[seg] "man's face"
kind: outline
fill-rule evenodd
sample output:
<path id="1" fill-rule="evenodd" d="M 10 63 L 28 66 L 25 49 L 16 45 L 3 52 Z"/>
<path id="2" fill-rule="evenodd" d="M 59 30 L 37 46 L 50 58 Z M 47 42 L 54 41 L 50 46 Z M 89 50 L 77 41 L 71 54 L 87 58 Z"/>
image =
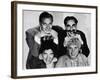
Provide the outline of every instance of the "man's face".
<path id="1" fill-rule="evenodd" d="M 49 49 L 45 50 L 43 54 L 42 54 L 44 62 L 47 64 L 50 64 L 52 62 L 54 55 L 52 49 Z"/>
<path id="2" fill-rule="evenodd" d="M 42 25 L 42 30 L 47 33 L 49 33 L 52 27 L 52 22 L 51 18 L 45 18 L 44 20 L 43 18 Z"/>
<path id="3" fill-rule="evenodd" d="M 75 59 L 79 53 L 79 49 L 78 46 L 73 44 L 74 45 L 70 45 L 68 48 L 68 52 L 71 59 Z"/>
<path id="4" fill-rule="evenodd" d="M 77 25 L 74 20 L 71 20 L 67 21 L 67 23 L 65 27 L 66 29 L 67 30 L 72 32 L 77 30 Z"/>

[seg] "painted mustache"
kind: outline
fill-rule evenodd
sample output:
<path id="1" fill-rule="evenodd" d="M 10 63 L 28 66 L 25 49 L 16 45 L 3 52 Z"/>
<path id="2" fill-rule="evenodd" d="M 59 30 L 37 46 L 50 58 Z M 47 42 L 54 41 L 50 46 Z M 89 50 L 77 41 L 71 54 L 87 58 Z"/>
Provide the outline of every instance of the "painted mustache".
<path id="1" fill-rule="evenodd" d="M 64 30 L 67 32 L 73 33 L 71 32 L 75 33 L 78 31 L 75 30 Z"/>

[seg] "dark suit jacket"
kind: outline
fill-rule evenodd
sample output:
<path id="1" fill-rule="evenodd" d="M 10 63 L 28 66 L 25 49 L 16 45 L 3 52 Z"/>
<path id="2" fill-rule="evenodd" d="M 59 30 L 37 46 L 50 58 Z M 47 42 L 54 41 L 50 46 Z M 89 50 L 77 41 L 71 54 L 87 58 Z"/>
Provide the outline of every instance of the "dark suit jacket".
<path id="1" fill-rule="evenodd" d="M 89 47 L 88 49 L 87 41 L 85 35 L 82 31 L 78 30 L 77 29 L 77 34 L 79 34 L 80 35 L 82 40 L 83 40 L 83 45 L 81 46 L 82 52 L 87 58 L 90 52 Z"/>
<path id="2" fill-rule="evenodd" d="M 29 48 L 29 53 L 27 59 L 26 65 L 26 68 L 29 69 L 29 67 L 27 67 L 28 66 L 32 65 L 30 63 L 31 60 L 30 59 L 33 55 L 33 58 L 36 57 L 34 58 L 38 58 L 39 50 L 41 45 L 39 45 L 39 44 L 35 42 L 34 37 L 39 31 L 40 33 L 40 26 L 33 28 L 27 30 L 26 33 L 26 41 Z M 61 35 L 63 34 L 61 34 L 63 30 L 61 27 L 57 26 L 53 26 L 52 29 L 56 31 L 58 34 L 58 40 L 59 44 L 57 46 L 58 50 L 57 51 L 59 50 L 59 46 L 61 45 L 61 38 L 62 40 Z M 59 57 L 59 53 L 58 52 L 57 57 Z M 48 46 L 49 46 L 49 45 L 48 44 Z M 33 59 L 33 60 L 34 60 L 35 59 Z M 35 64 L 35 63 L 34 62 L 34 64 Z"/>

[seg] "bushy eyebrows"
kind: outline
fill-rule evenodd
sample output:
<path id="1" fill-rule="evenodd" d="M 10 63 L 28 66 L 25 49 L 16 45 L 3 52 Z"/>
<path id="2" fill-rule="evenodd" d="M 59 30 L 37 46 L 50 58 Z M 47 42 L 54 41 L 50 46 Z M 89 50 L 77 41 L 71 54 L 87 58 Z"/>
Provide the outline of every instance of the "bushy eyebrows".
<path id="1" fill-rule="evenodd" d="M 70 26 L 71 26 L 70 24 L 65 25 L 69 27 Z M 73 24 L 72 26 L 75 26 L 77 24 Z"/>
<path id="2" fill-rule="evenodd" d="M 71 25 L 68 24 L 65 26 L 69 27 Z"/>
<path id="3" fill-rule="evenodd" d="M 73 26 L 77 25 L 75 24 L 71 25 Z"/>
<path id="4" fill-rule="evenodd" d="M 46 22 L 41 23 L 43 24 L 47 24 Z M 50 25 L 53 23 L 51 22 L 49 24 Z"/>

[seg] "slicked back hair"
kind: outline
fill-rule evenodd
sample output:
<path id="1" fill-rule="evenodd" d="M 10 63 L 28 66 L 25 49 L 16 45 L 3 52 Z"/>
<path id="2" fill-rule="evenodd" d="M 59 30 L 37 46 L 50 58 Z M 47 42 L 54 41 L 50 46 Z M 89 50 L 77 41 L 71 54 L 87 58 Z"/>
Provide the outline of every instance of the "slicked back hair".
<path id="1" fill-rule="evenodd" d="M 65 26 L 69 20 L 74 20 L 77 25 L 78 21 L 74 16 L 67 16 L 66 18 L 65 16 L 64 22 Z"/>
<path id="2" fill-rule="evenodd" d="M 40 26 L 41 24 L 45 18 L 50 18 L 53 23 L 53 16 L 49 13 L 44 11 L 44 12 L 41 13 L 39 17 L 39 20 Z"/>

